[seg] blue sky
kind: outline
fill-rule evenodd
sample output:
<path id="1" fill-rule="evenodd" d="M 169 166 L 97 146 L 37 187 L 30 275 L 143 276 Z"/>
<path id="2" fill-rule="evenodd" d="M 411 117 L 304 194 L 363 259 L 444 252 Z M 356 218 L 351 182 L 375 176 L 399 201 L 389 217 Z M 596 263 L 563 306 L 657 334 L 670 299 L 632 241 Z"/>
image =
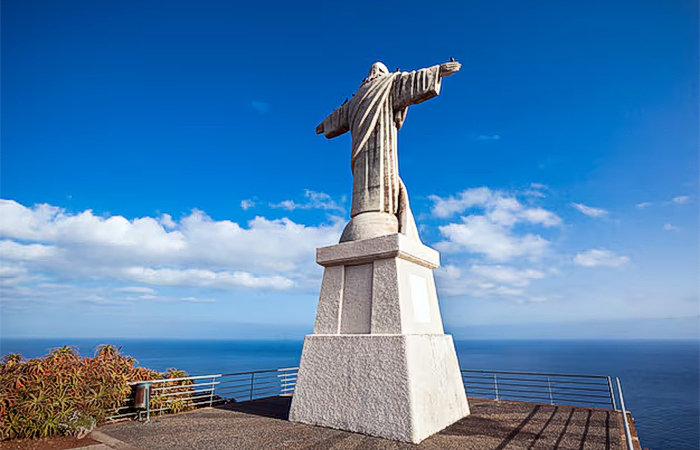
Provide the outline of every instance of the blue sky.
<path id="1" fill-rule="evenodd" d="M 114 2 L 8 0 L 2 4 L 2 141 L 0 191 L 1 336 L 300 337 L 312 327 L 322 271 L 314 263 L 314 247 L 335 243 L 348 216 L 351 185 L 348 135 L 329 141 L 314 134 L 315 125 L 356 90 L 372 63 L 380 59 L 391 69 L 412 70 L 456 58 L 464 64 L 461 72 L 445 81 L 441 96 L 411 108 L 399 138 L 399 162 L 424 242 L 441 250 L 443 266 L 436 274 L 445 327 L 459 337 L 697 337 L 699 271 L 698 256 L 698 4 L 694 1 L 445 2 L 431 6 L 421 2 L 308 3 L 134 1 Z"/>

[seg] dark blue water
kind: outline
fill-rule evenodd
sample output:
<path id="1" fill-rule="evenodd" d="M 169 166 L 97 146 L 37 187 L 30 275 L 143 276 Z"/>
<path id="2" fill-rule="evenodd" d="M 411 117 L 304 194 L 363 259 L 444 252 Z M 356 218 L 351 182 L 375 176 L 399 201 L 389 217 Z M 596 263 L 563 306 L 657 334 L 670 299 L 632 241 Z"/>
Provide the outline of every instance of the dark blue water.
<path id="1" fill-rule="evenodd" d="M 621 378 L 627 406 L 634 416 L 643 446 L 655 450 L 687 450 L 700 448 L 700 343 L 688 341 L 457 341 L 456 346 L 462 368 L 474 369 L 507 370 L 589 374 L 617 376 Z M 77 346 L 84 355 L 90 355 L 99 343 L 112 343 L 123 346 L 123 352 L 138 359 L 140 365 L 162 371 L 170 367 L 182 368 L 192 375 L 275 368 L 298 365 L 302 345 L 302 341 L 232 341 L 134 340 L 46 339 L 38 340 L 16 339 L 2 339 L 0 353 L 18 352 L 27 357 L 43 356 L 49 348 L 67 344 Z"/>

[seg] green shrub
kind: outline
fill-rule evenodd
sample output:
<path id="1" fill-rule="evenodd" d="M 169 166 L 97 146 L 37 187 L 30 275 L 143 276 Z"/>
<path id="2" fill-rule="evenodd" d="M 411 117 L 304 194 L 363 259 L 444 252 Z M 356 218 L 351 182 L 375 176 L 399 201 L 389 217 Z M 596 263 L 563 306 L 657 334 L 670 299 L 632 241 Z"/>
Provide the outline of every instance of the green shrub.
<path id="1" fill-rule="evenodd" d="M 129 382 L 164 378 L 161 374 L 152 370 L 135 366 L 136 359 L 121 354 L 119 349 L 111 344 L 98 347 L 93 358 L 79 356 L 75 348 L 67 346 L 51 350 L 46 356 L 27 360 L 18 354 L 7 354 L 0 364 L 0 430 L 2 439 L 23 438 L 40 438 L 59 434 L 78 435 L 100 423 L 115 409 L 121 406 L 130 393 Z"/>

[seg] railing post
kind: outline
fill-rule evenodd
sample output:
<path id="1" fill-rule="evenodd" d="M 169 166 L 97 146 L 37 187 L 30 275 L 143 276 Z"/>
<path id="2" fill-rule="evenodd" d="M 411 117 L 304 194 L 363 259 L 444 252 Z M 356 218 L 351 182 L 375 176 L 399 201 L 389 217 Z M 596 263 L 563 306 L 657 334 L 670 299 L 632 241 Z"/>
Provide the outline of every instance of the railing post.
<path id="1" fill-rule="evenodd" d="M 615 402 L 613 386 L 611 381 L 611 377 L 609 376 L 608 375 L 607 380 L 609 391 L 610 399 L 612 404 L 613 410 L 617 410 L 616 402 Z"/>
<path id="2" fill-rule="evenodd" d="M 494 384 L 495 396 L 495 400 L 497 401 L 499 400 L 498 381 L 498 377 L 496 373 L 494 373 Z"/>
<path id="3" fill-rule="evenodd" d="M 629 450 L 634 450 L 631 434 L 628 421 L 626 408 L 625 406 L 623 394 L 620 381 L 618 377 L 616 377 L 616 381 L 620 403 L 621 408 L 621 412 L 623 417 L 624 428 L 627 446 Z"/>
<path id="4" fill-rule="evenodd" d="M 213 398 L 214 394 L 216 377 L 212 377 L 211 382 L 211 387 L 210 398 L 209 407 L 212 407 L 213 405 Z"/>
<path id="5" fill-rule="evenodd" d="M 146 422 L 150 422 L 150 407 L 151 385 L 149 384 L 146 388 L 145 394 L 146 398 L 147 417 Z"/>
<path id="6" fill-rule="evenodd" d="M 548 389 L 549 393 L 550 405 L 553 405 L 553 397 L 552 393 L 550 377 L 549 376 L 547 377 Z"/>
<path id="7" fill-rule="evenodd" d="M 251 382 L 250 389 L 250 399 L 252 402 L 253 397 L 254 387 L 254 373 L 251 373 L 251 377 L 250 384 Z"/>

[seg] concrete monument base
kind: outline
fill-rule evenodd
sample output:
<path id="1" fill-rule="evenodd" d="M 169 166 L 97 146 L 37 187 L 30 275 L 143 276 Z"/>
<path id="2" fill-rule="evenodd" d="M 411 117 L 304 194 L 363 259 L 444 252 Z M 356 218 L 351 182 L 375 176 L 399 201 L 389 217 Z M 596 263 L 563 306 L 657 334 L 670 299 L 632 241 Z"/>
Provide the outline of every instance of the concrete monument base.
<path id="1" fill-rule="evenodd" d="M 289 418 L 292 421 L 324 426 L 401 441 L 417 443 L 470 414 L 451 335 L 308 335 L 305 340 L 303 354 Z"/>
<path id="2" fill-rule="evenodd" d="M 289 418 L 293 421 L 325 426 L 397 440 L 416 443 L 470 414 L 452 338 L 444 335 L 432 270 L 439 266 L 439 254 L 419 241 L 397 233 L 372 238 L 347 242 L 317 250 L 317 262 L 325 267 L 314 333 L 306 337 Z"/>

